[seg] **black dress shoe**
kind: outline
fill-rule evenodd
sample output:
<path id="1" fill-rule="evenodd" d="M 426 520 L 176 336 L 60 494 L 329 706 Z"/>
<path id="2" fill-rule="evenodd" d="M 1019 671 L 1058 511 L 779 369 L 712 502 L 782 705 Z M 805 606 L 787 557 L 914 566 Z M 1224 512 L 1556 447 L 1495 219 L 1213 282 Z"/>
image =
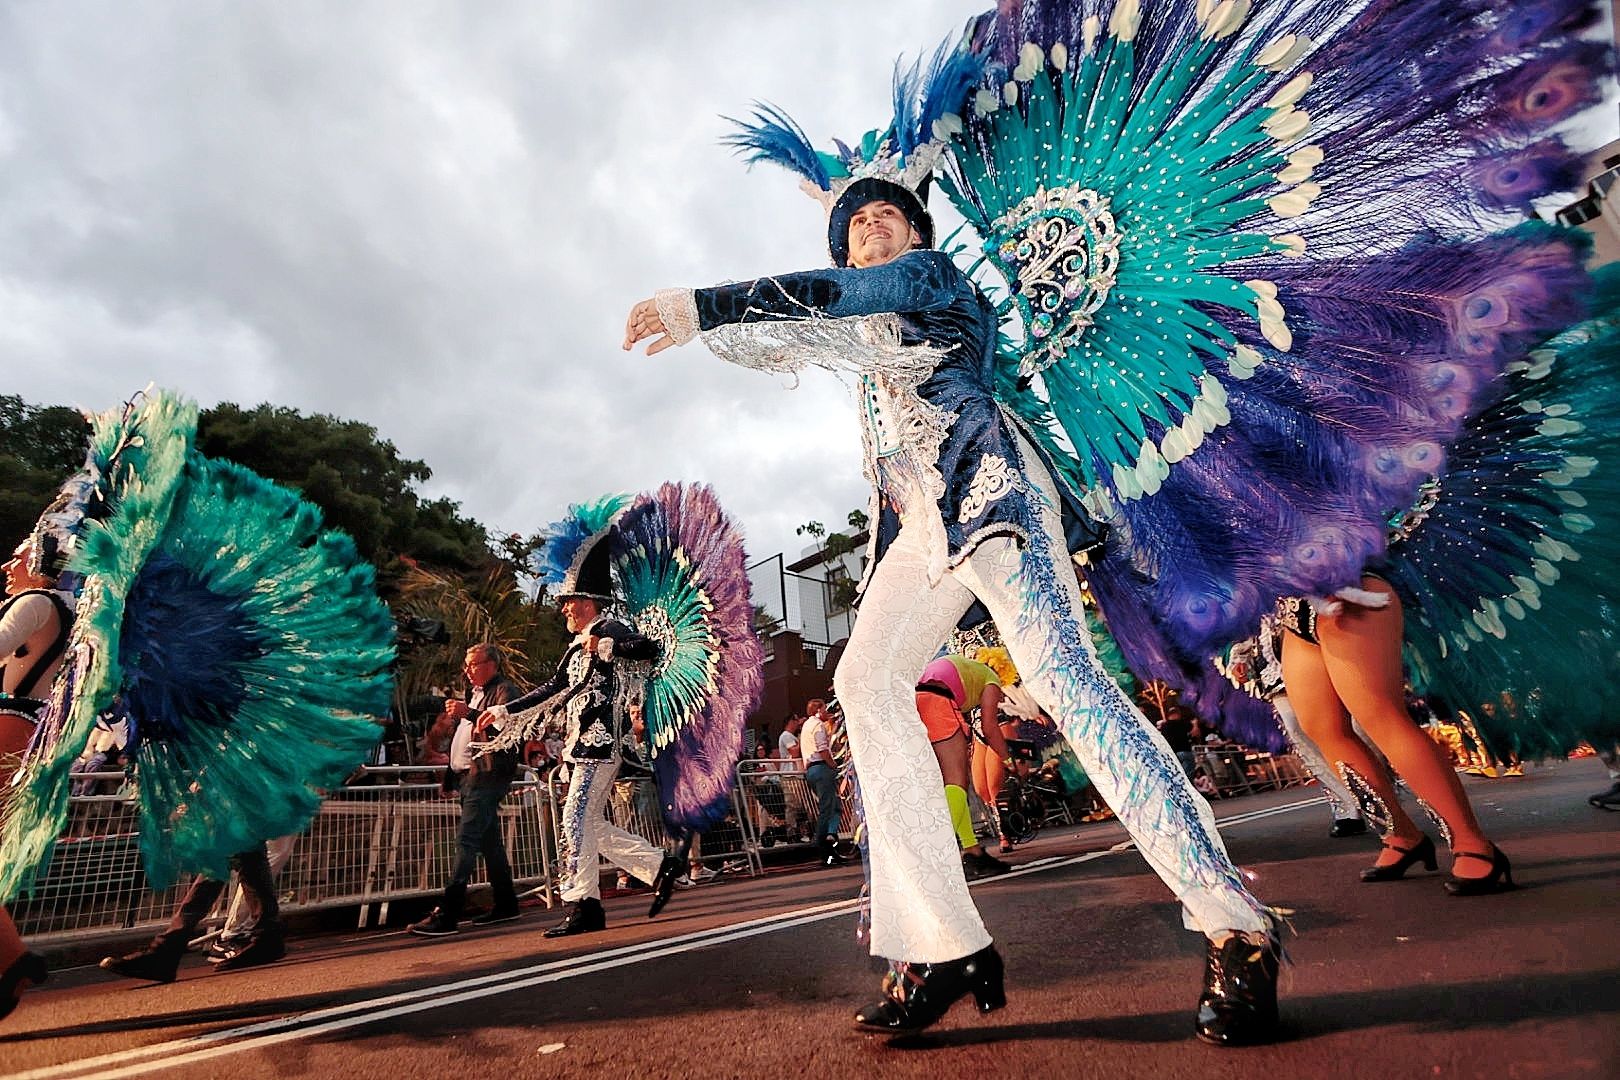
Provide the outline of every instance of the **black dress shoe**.
<path id="1" fill-rule="evenodd" d="M 1335 819 L 1329 833 L 1330 837 L 1339 838 L 1362 835 L 1368 832 L 1368 826 L 1363 818 L 1342 818 Z"/>
<path id="2" fill-rule="evenodd" d="M 884 978 L 884 998 L 856 1012 L 855 1025 L 864 1029 L 889 1033 L 917 1032 L 937 1022 L 958 999 L 971 992 L 981 1015 L 1005 1006 L 1004 969 L 1002 959 L 992 944 L 983 949 L 965 958 L 941 963 L 909 965 L 903 974 Z"/>
<path id="3" fill-rule="evenodd" d="M 676 880 L 686 872 L 686 860 L 676 854 L 665 854 L 653 882 L 653 898 L 648 911 L 648 918 L 656 917 L 667 904 L 672 895 Z"/>
<path id="4" fill-rule="evenodd" d="M 285 957 L 286 951 L 283 937 L 279 932 L 256 937 L 215 965 L 215 972 L 224 972 L 249 968 L 275 962 Z"/>
<path id="5" fill-rule="evenodd" d="M 586 898 L 577 902 L 564 920 L 546 931 L 543 936 L 550 938 L 577 935 L 605 930 L 605 913 L 599 900 L 592 898 Z"/>
<path id="6" fill-rule="evenodd" d="M 19 1002 L 24 991 L 28 986 L 41 984 L 47 980 L 48 972 L 44 958 L 39 953 L 25 952 L 0 973 L 0 1020 L 10 1014 Z"/>
<path id="7" fill-rule="evenodd" d="M 1276 988 L 1281 956 L 1280 942 L 1273 932 L 1259 945 L 1238 934 L 1233 935 L 1218 947 L 1212 940 L 1207 945 L 1206 968 L 1203 993 L 1200 997 L 1195 1027 L 1198 1037 L 1208 1043 L 1224 1046 L 1253 1045 L 1272 1041 L 1276 1036 L 1279 1021 Z"/>
<path id="8" fill-rule="evenodd" d="M 1467 896 L 1484 895 L 1511 890 L 1517 887 L 1512 879 L 1510 862 L 1501 850 L 1493 846 L 1491 855 L 1487 856 L 1470 852 L 1453 852 L 1453 858 L 1468 858 L 1490 862 L 1491 870 L 1488 875 L 1478 878 L 1460 878 L 1453 875 L 1445 883 L 1445 890 L 1452 896 Z"/>
<path id="9" fill-rule="evenodd" d="M 1376 865 L 1362 869 L 1359 880 L 1368 883 L 1400 880 L 1410 868 L 1420 862 L 1431 872 L 1438 868 L 1435 846 L 1431 838 L 1425 835 L 1419 843 L 1410 848 L 1402 848 L 1396 845 L 1385 843 L 1386 847 L 1398 853 L 1400 857 L 1397 862 L 1387 865 Z"/>
<path id="10" fill-rule="evenodd" d="M 100 967 L 121 976 L 163 983 L 172 982 L 175 978 L 184 948 L 183 943 L 178 947 L 153 945 L 127 954 L 121 957 L 106 957 L 100 963 Z"/>

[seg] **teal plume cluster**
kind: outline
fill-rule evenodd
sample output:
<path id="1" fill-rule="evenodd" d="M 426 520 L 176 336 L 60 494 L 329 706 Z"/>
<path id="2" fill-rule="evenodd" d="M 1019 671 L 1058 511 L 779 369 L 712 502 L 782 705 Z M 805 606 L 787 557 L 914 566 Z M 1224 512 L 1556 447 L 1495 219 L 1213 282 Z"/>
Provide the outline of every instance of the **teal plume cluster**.
<path id="1" fill-rule="evenodd" d="M 263 840 L 300 831 L 317 811 L 325 790 L 336 787 L 363 761 L 380 737 L 392 694 L 393 620 L 375 592 L 374 573 L 345 534 L 323 528 L 319 510 L 293 492 L 232 463 L 212 460 L 195 451 L 196 406 L 167 392 L 147 392 L 126 408 L 94 419 L 91 456 L 108 459 L 102 515 L 86 524 L 70 566 L 84 581 L 65 669 L 0 822 L 0 896 L 14 897 L 46 863 L 65 820 L 71 767 L 99 717 L 127 722 L 139 809 L 140 847 L 148 878 L 161 888 L 187 872 L 227 875 L 231 856 Z"/>

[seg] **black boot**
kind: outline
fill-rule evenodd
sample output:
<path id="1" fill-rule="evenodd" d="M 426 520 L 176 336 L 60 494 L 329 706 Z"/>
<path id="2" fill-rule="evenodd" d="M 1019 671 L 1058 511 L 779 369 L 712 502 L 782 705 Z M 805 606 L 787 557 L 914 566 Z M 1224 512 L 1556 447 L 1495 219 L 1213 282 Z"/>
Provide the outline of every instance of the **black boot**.
<path id="1" fill-rule="evenodd" d="M 180 961 L 185 950 L 186 942 L 183 936 L 175 938 L 160 937 L 144 948 L 119 957 L 106 957 L 100 963 L 100 967 L 121 976 L 163 983 L 171 982 L 175 979 Z"/>
<path id="2" fill-rule="evenodd" d="M 1241 934 L 1233 934 L 1220 946 L 1208 941 L 1203 994 L 1200 998 L 1195 1027 L 1198 1037 L 1209 1043 L 1226 1046 L 1248 1045 L 1269 1042 L 1275 1038 L 1279 1021 L 1276 987 L 1281 957 L 1281 945 L 1275 933 L 1271 932 L 1257 945 Z"/>
<path id="3" fill-rule="evenodd" d="M 1011 871 L 1013 866 L 981 850 L 977 852 L 967 851 L 963 853 L 962 858 L 965 877 L 970 881 L 986 877 L 1003 875 Z"/>
<path id="4" fill-rule="evenodd" d="M 932 1025 L 960 998 L 971 992 L 981 1015 L 1005 1006 L 1003 961 L 992 944 L 963 959 L 940 963 L 908 965 L 904 971 L 885 978 L 883 986 L 884 998 L 856 1012 L 854 1019 L 858 1028 L 893 1033 L 915 1032 Z"/>
<path id="5" fill-rule="evenodd" d="M 418 936 L 431 937 L 449 936 L 458 932 L 458 925 L 464 908 L 467 886 L 465 882 L 452 882 L 446 889 L 440 903 L 427 917 L 408 927 L 409 932 Z"/>
<path id="6" fill-rule="evenodd" d="M 545 937 L 552 938 L 596 932 L 605 929 L 605 914 L 599 899 L 588 897 L 575 903 L 564 920 L 544 933 Z"/>
<path id="7" fill-rule="evenodd" d="M 664 855 L 653 883 L 653 898 L 648 911 L 648 918 L 656 917 L 668 902 L 672 895 L 676 879 L 687 871 L 687 861 L 679 855 L 671 853 Z"/>

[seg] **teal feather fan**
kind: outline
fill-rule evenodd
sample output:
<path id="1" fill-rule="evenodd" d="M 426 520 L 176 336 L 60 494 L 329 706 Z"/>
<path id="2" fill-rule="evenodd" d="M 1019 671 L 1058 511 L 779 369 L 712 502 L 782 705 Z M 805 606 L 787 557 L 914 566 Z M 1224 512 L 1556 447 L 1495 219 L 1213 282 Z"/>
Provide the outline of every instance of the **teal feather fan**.
<path id="1" fill-rule="evenodd" d="M 267 838 L 300 831 L 319 808 L 323 790 L 338 786 L 375 745 L 391 696 L 393 620 L 375 593 L 373 572 L 344 534 L 322 529 L 320 511 L 294 493 L 234 464 L 209 460 L 193 450 L 195 408 L 161 392 L 149 395 L 133 415 L 98 420 L 96 444 L 124 439 L 120 425 L 136 428 L 145 457 L 125 459 L 110 481 L 107 515 L 88 529 L 71 567 L 86 576 L 65 676 L 0 825 L 0 896 L 13 896 L 46 861 L 66 815 L 69 769 L 99 715 L 127 720 L 139 802 L 140 844 L 148 877 L 161 888 L 186 871 L 225 876 L 231 856 Z"/>
<path id="2" fill-rule="evenodd" d="M 1449 456 L 1447 469 L 1425 499 L 1395 522 L 1404 539 L 1392 545 L 1389 572 L 1406 605 L 1407 660 L 1415 681 L 1427 694 L 1472 715 L 1482 735 L 1495 747 L 1528 756 L 1564 753 L 1584 740 L 1603 747 L 1620 739 L 1620 480 L 1620 266 L 1599 271 L 1601 317 L 1576 327 L 1509 367 L 1503 398 L 1469 423 Z"/>
<path id="3" fill-rule="evenodd" d="M 1168 465 L 1193 450 L 1204 433 L 1228 421 L 1221 384 L 1206 371 L 1245 365 L 1254 354 L 1210 308 L 1225 308 L 1255 321 L 1269 343 L 1286 351 L 1292 338 L 1272 287 L 1230 277 L 1231 263 L 1287 249 L 1290 241 L 1234 227 L 1268 208 L 1265 193 L 1291 164 L 1271 117 L 1286 115 L 1286 108 L 1254 109 L 1235 117 L 1220 105 L 1252 95 L 1274 72 L 1255 63 L 1235 64 L 1215 84 L 1199 87 L 1204 103 L 1171 115 L 1225 44 L 1191 34 L 1154 75 L 1139 73 L 1132 41 L 1109 33 L 1096 48 L 1058 70 L 1038 47 L 1028 45 L 1003 99 L 986 89 L 977 96 L 969 134 L 975 148 L 953 155 L 954 175 L 941 176 L 941 187 L 984 239 L 985 257 L 1009 284 L 1026 340 L 1009 358 L 1019 379 L 1027 381 L 1058 365 L 1062 377 L 1046 378 L 1036 431 L 1077 490 L 1089 491 L 1105 482 L 1123 492 L 1156 491 Z M 1167 445 L 1143 424 L 1146 417 L 1169 435 Z M 1055 421 L 1074 450 L 1052 441 Z"/>

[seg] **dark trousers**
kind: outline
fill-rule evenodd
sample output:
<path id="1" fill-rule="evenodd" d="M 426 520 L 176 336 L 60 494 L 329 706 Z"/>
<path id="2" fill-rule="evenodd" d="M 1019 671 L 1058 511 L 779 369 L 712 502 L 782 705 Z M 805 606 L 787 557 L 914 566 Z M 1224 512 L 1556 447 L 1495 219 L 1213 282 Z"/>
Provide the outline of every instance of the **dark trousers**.
<path id="1" fill-rule="evenodd" d="M 823 762 L 814 762 L 805 770 L 805 779 L 815 793 L 818 806 L 816 826 L 816 839 L 820 841 L 829 836 L 836 836 L 841 822 L 842 808 L 838 790 L 838 778 L 835 770 Z"/>
<path id="2" fill-rule="evenodd" d="M 261 843 L 252 849 L 232 857 L 231 862 L 249 902 L 256 908 L 259 918 L 257 933 L 263 937 L 282 934 L 276 889 L 265 844 Z M 225 882 L 199 875 L 194 880 L 166 929 L 154 939 L 153 946 L 177 949 L 183 949 L 225 889 Z"/>
<path id="3" fill-rule="evenodd" d="M 499 822 L 499 808 L 510 788 L 512 780 L 471 774 L 464 779 L 460 790 L 461 808 L 457 861 L 452 876 L 452 883 L 465 886 L 472 878 L 479 855 L 483 855 L 497 902 L 515 895 L 511 869 L 505 850 Z"/>

